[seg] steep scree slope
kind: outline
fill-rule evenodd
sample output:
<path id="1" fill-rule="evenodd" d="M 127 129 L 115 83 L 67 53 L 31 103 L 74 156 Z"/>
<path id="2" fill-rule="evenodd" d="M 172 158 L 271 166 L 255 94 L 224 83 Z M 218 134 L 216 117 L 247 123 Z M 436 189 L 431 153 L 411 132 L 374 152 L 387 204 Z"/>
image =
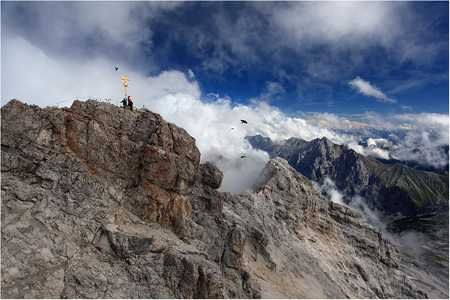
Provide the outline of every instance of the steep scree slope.
<path id="1" fill-rule="evenodd" d="M 182 129 L 163 120 L 159 115 L 146 110 L 132 112 L 106 103 L 75 101 L 71 108 L 39 108 L 13 100 L 1 108 L 2 128 L 2 215 L 2 298 L 280 298 L 284 297 L 305 298 L 422 298 L 426 295 L 417 288 L 412 280 L 398 269 L 399 254 L 396 248 L 375 229 L 367 224 L 360 214 L 321 198 L 307 178 L 299 174 L 282 159 L 273 159 L 266 166 L 258 181 L 263 183 L 257 192 L 247 191 L 239 195 L 218 192 L 224 174 L 209 162 L 200 165 L 200 155 L 193 138 Z"/>

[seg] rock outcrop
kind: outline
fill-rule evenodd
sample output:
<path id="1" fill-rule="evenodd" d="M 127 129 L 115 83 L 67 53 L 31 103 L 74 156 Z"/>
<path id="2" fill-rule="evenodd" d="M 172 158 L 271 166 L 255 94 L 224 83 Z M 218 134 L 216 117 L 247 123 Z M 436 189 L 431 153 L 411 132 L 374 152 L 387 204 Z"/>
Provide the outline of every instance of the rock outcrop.
<path id="1" fill-rule="evenodd" d="M 224 174 L 209 162 L 200 164 L 200 154 L 192 137 L 182 129 L 163 120 L 161 116 L 147 110 L 131 111 L 90 100 L 86 102 L 75 101 L 71 108 L 40 108 L 12 100 L 2 108 L 2 186 L 2 297 L 7 298 L 328 298 L 422 298 L 426 296 L 399 268 L 399 251 L 374 228 L 367 224 L 361 214 L 323 199 L 314 189 L 312 183 L 279 158 L 269 161 L 258 180 L 262 183 L 256 192 L 248 190 L 238 195 L 218 192 Z"/>

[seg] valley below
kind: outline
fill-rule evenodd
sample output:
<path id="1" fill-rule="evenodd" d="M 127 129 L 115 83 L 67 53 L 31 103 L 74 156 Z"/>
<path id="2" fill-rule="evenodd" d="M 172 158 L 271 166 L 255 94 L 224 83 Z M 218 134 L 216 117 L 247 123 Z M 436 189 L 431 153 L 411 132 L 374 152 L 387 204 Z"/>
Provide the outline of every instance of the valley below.
<path id="1" fill-rule="evenodd" d="M 438 206 L 430 205 L 430 209 L 422 209 L 423 213 L 393 221 L 389 225 L 389 231 L 394 235 L 393 242 L 397 244 L 402 256 L 401 269 L 415 280 L 416 284 L 427 293 L 429 298 L 449 299 L 449 218 L 448 203 Z M 397 235 L 400 235 L 400 240 L 396 239 Z"/>

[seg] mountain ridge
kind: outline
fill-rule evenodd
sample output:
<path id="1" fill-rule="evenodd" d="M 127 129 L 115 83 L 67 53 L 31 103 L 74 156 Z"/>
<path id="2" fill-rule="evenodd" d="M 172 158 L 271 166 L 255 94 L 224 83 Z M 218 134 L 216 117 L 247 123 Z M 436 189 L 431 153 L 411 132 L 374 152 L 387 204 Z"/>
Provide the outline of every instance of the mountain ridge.
<path id="1" fill-rule="evenodd" d="M 325 137 L 321 139 L 315 139 L 309 142 L 298 138 L 291 138 L 278 144 L 274 143 L 268 138 L 264 138 L 260 136 L 247 137 L 247 139 L 254 148 L 267 151 L 271 158 L 278 156 L 284 158 L 298 171 L 312 180 L 323 183 L 324 178 L 328 177 L 336 182 L 337 188 L 350 196 L 359 194 L 369 199 L 371 207 L 379 210 L 392 217 L 399 212 L 403 215 L 412 215 L 425 204 L 432 202 L 441 204 L 448 201 L 448 177 L 431 172 L 413 169 L 405 165 L 396 163 L 392 164 L 384 164 L 372 157 L 359 154 L 345 146 L 335 144 Z M 396 195 L 396 205 L 392 205 L 391 200 L 393 194 Z"/>
<path id="2" fill-rule="evenodd" d="M 422 170 L 417 170 L 399 163 L 388 164 L 382 163 L 372 157 L 359 154 L 345 146 L 333 144 L 330 140 L 323 138 L 309 141 L 293 138 L 277 143 L 261 136 L 246 137 L 255 149 L 267 150 L 270 157 L 282 156 L 298 171 L 315 182 L 322 195 L 333 201 L 345 204 L 363 213 L 369 222 L 391 238 L 400 249 L 402 256 L 402 268 L 413 274 L 418 280 L 420 287 L 430 292 L 433 298 L 448 298 L 448 176 Z"/>
<path id="3" fill-rule="evenodd" d="M 398 249 L 376 229 L 368 224 L 360 213 L 322 198 L 309 179 L 296 171 L 282 158 L 271 159 L 261 173 L 260 185 L 256 191 L 248 190 L 240 194 L 218 192 L 224 174 L 210 162 L 200 163 L 200 154 L 193 138 L 185 130 L 165 121 L 161 116 L 145 109 L 133 112 L 112 105 L 91 100 L 74 102 L 71 108 L 39 107 L 13 100 L 1 108 L 2 144 L 2 296 L 6 298 L 292 298 L 422 298 L 427 296 L 399 267 L 401 259 Z"/>

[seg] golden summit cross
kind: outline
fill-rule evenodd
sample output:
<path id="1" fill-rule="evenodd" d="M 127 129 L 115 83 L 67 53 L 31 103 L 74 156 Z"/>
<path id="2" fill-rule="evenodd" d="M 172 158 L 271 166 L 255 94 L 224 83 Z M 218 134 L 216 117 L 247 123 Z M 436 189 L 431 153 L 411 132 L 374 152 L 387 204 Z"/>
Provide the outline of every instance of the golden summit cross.
<path id="1" fill-rule="evenodd" d="M 125 99 L 127 96 L 127 91 L 128 81 L 130 81 L 128 77 L 125 75 L 124 76 L 123 75 L 121 79 L 124 83 L 125 91 Z"/>

